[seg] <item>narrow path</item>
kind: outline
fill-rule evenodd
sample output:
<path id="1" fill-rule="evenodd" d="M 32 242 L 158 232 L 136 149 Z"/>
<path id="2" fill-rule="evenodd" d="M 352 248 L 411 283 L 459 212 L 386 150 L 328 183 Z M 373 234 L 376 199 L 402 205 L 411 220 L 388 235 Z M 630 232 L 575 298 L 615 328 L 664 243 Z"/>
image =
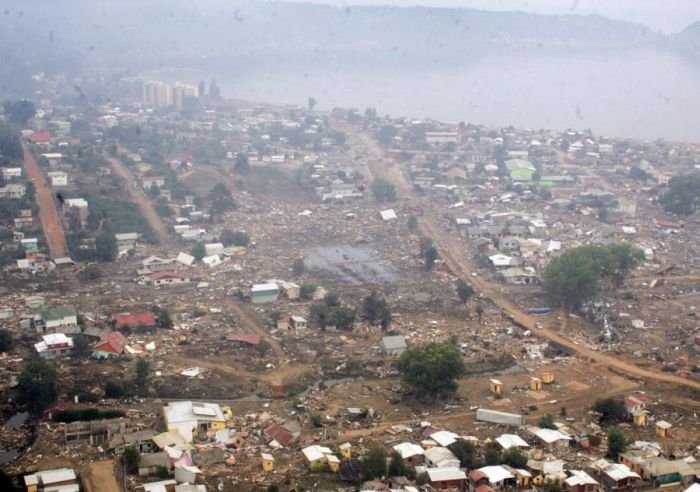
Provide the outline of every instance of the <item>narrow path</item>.
<path id="1" fill-rule="evenodd" d="M 46 180 L 33 155 L 25 142 L 22 145 L 24 153 L 24 165 L 27 176 L 34 184 L 36 191 L 36 200 L 39 207 L 39 217 L 52 259 L 68 256 L 67 248 L 61 222 L 53 196 L 53 192 Z"/>
<path id="2" fill-rule="evenodd" d="M 421 217 L 420 226 L 424 234 L 433 240 L 440 256 L 445 262 L 453 274 L 467 281 L 511 317 L 514 322 L 532 331 L 534 335 L 557 343 L 589 359 L 614 368 L 633 376 L 651 379 L 661 382 L 674 384 L 700 390 L 700 382 L 695 381 L 671 374 L 644 369 L 613 356 L 604 354 L 581 346 L 552 330 L 543 318 L 535 318 L 526 314 L 519 306 L 504 296 L 500 291 L 500 286 L 492 284 L 482 277 L 472 277 L 471 272 L 475 270 L 464 254 L 464 246 L 453 239 L 429 213 Z M 383 162 L 385 152 L 371 137 L 362 131 L 342 125 L 342 130 L 350 133 L 348 137 L 355 142 L 359 141 L 376 158 L 368 163 L 372 177 L 383 177 L 393 182 L 397 187 L 401 198 L 413 199 L 412 186 L 394 163 Z M 534 328 L 537 321 L 543 322 L 544 327 L 540 329 Z"/>
<path id="3" fill-rule="evenodd" d="M 129 196 L 130 200 L 138 206 L 141 213 L 148 223 L 162 245 L 166 245 L 169 239 L 167 230 L 163 222 L 157 212 L 154 205 L 141 189 L 140 187 L 136 188 L 133 185 L 135 178 L 127 166 L 117 158 L 105 154 L 104 157 L 109 163 L 114 172 L 125 181 L 125 190 Z"/>

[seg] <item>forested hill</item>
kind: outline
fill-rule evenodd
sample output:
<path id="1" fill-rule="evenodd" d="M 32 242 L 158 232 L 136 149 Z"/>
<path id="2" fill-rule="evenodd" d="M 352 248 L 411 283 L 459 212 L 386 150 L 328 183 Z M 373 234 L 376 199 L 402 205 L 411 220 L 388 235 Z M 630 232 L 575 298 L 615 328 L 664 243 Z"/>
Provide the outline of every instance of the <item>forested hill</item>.
<path id="1" fill-rule="evenodd" d="M 511 12 L 489 12 L 477 10 L 417 7 L 335 7 L 312 4 L 264 2 L 253 0 L 123 0 L 115 1 L 73 0 L 50 2 L 43 0 L 24 0 L 4 10 L 0 31 L 0 61 L 3 65 L 0 83 L 10 88 L 17 85 L 16 80 L 39 67 L 45 69 L 100 68 L 135 71 L 169 65 L 191 66 L 208 61 L 242 57 L 268 56 L 285 57 L 372 57 L 376 59 L 401 57 L 408 62 L 444 62 L 457 61 L 496 50 L 567 50 L 573 55 L 591 49 L 618 49 L 640 46 L 670 46 L 684 42 L 682 36 L 666 37 L 638 24 L 607 19 L 599 16 L 550 16 Z"/>

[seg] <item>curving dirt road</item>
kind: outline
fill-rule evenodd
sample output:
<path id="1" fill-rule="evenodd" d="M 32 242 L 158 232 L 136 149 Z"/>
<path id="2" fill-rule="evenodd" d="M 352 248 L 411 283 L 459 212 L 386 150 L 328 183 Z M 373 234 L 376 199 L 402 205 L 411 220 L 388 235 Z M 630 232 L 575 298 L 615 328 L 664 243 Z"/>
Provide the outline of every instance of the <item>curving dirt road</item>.
<path id="1" fill-rule="evenodd" d="M 468 282 L 511 317 L 514 322 L 532 331 L 534 335 L 557 343 L 590 360 L 615 368 L 629 375 L 687 387 L 700 391 L 700 382 L 695 381 L 671 374 L 644 369 L 613 356 L 601 353 L 581 346 L 550 329 L 548 323 L 543 322 L 544 327 L 540 329 L 535 328 L 536 322 L 544 319 L 529 316 L 500 292 L 500 287 L 491 283 L 480 277 L 472 277 L 471 272 L 475 270 L 463 252 L 464 248 L 442 228 L 435 218 L 428 214 L 421 217 L 420 226 L 422 232 L 433 240 L 440 256 L 445 262 L 452 273 Z M 385 152 L 372 137 L 364 132 L 344 124 L 336 125 L 348 134 L 348 139 L 366 148 L 373 158 L 367 163 L 371 174 L 368 178 L 381 177 L 394 183 L 401 198 L 410 200 L 414 199 L 412 187 L 398 166 L 394 162 L 384 163 Z"/>
<path id="2" fill-rule="evenodd" d="M 68 253 L 61 222 L 53 197 L 53 192 L 46 180 L 33 155 L 25 142 L 22 143 L 24 155 L 24 165 L 27 176 L 34 184 L 36 191 L 36 200 L 39 207 L 39 217 L 49 249 L 52 259 L 66 257 Z"/>
<path id="3" fill-rule="evenodd" d="M 123 179 L 125 180 L 125 188 L 130 200 L 138 206 L 141 213 L 146 220 L 157 237 L 160 243 L 164 245 L 168 243 L 168 232 L 153 204 L 146 196 L 140 188 L 134 188 L 133 184 L 135 180 L 134 176 L 126 165 L 118 159 L 106 154 L 104 156 L 109 163 L 114 172 Z"/>

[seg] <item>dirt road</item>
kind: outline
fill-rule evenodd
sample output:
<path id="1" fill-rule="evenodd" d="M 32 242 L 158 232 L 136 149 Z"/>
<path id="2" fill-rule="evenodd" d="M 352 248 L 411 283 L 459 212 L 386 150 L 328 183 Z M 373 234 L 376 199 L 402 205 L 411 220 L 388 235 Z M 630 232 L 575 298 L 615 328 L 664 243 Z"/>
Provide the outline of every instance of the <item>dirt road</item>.
<path id="1" fill-rule="evenodd" d="M 108 460 L 106 461 L 98 461 L 91 463 L 83 477 L 86 492 L 122 492 L 116 481 L 114 474 L 114 465 L 113 461 Z"/>
<path id="2" fill-rule="evenodd" d="M 27 176 L 34 184 L 36 191 L 36 200 L 39 207 L 39 217 L 49 249 L 52 258 L 57 258 L 66 257 L 68 254 L 60 217 L 57 211 L 53 197 L 53 193 L 42 173 L 37 163 L 35 158 L 25 143 L 23 143 L 24 159 L 24 165 Z"/>
<path id="3" fill-rule="evenodd" d="M 421 218 L 420 225 L 422 232 L 433 240 L 440 256 L 454 275 L 464 279 L 503 310 L 516 323 L 532 331 L 534 335 L 557 343 L 588 359 L 617 369 L 632 376 L 652 379 L 660 382 L 676 384 L 700 391 L 700 382 L 687 379 L 671 374 L 644 369 L 613 356 L 605 354 L 583 347 L 551 330 L 546 322 L 542 330 L 535 328 L 535 323 L 543 320 L 529 316 L 500 292 L 500 286 L 492 284 L 482 277 L 472 277 L 473 267 L 464 254 L 464 246 L 460 244 L 443 229 L 434 217 L 428 214 Z M 375 158 L 369 160 L 368 165 L 371 175 L 367 178 L 382 177 L 394 183 L 401 198 L 414 199 L 411 185 L 395 163 L 384 161 L 385 153 L 372 137 L 362 131 L 344 125 L 338 127 L 348 134 L 348 139 L 353 143 L 362 145 Z"/>
<path id="4" fill-rule="evenodd" d="M 226 304 L 241 320 L 242 323 L 248 331 L 261 336 L 268 344 L 278 359 L 282 359 L 286 357 L 286 354 L 278 341 L 270 335 L 270 333 L 265 329 L 261 320 L 254 314 L 240 305 L 237 301 L 230 299 Z"/>
<path id="5" fill-rule="evenodd" d="M 130 200 L 138 206 L 141 213 L 148 223 L 161 244 L 167 244 L 168 240 L 168 232 L 153 204 L 140 188 L 135 188 L 133 185 L 135 179 L 133 175 L 126 165 L 118 159 L 106 154 L 104 156 L 116 174 L 125 180 L 125 188 Z"/>
<path id="6" fill-rule="evenodd" d="M 181 364 L 193 367 L 199 367 L 230 376 L 234 376 L 238 378 L 244 378 L 252 380 L 259 380 L 264 381 L 272 385 L 282 385 L 287 381 L 294 379 L 303 374 L 312 370 L 311 364 L 288 364 L 277 367 L 266 373 L 254 373 L 228 363 L 223 363 L 219 361 L 208 361 L 197 358 L 191 358 L 180 356 L 173 356 L 172 360 Z"/>

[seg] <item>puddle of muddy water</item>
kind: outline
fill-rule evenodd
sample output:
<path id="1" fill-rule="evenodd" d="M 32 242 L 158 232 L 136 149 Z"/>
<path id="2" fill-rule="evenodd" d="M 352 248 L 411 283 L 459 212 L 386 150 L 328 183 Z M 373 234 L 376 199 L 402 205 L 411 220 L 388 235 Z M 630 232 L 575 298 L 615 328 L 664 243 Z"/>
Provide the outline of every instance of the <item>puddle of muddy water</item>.
<path id="1" fill-rule="evenodd" d="M 345 245 L 319 247 L 311 251 L 304 259 L 306 266 L 311 269 L 317 269 L 325 271 L 334 277 L 341 283 L 353 285 L 393 283 L 397 280 L 397 272 L 394 266 L 389 262 L 379 258 L 368 248 Z"/>

